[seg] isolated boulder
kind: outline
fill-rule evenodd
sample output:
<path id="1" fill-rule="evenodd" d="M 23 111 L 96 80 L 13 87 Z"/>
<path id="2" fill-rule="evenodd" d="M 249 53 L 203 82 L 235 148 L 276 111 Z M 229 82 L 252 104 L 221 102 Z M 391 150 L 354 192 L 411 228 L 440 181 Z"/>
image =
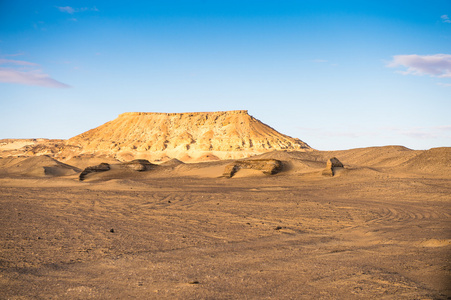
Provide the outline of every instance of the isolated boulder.
<path id="1" fill-rule="evenodd" d="M 322 175 L 327 176 L 334 176 L 335 174 L 335 168 L 343 168 L 343 164 L 335 157 L 334 157 L 332 158 L 331 158 L 327 161 L 326 168 L 323 170 Z"/>
<path id="2" fill-rule="evenodd" d="M 230 164 L 226 165 L 223 175 L 225 177 L 231 178 L 237 172 L 241 169 L 248 169 L 259 170 L 263 172 L 264 174 L 269 175 L 275 174 L 281 171 L 283 165 L 281 161 L 274 159 L 260 159 L 256 160 L 244 160 L 236 161 Z"/>

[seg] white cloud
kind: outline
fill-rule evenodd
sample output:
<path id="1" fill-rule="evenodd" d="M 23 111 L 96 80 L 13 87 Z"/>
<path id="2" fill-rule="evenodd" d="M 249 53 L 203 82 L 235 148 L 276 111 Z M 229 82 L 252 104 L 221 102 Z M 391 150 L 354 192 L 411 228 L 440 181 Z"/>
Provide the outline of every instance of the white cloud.
<path id="1" fill-rule="evenodd" d="M 299 127 L 295 127 L 299 130 L 300 130 L 308 132 L 314 132 L 315 134 L 319 136 L 334 137 L 342 137 L 355 138 L 357 139 L 363 137 L 374 136 L 378 136 L 379 134 L 378 132 L 364 131 L 355 131 L 349 128 L 348 129 L 344 128 L 337 128 L 331 129 L 327 128 L 321 128 Z"/>
<path id="2" fill-rule="evenodd" d="M 398 55 L 394 56 L 392 61 L 386 66 L 391 67 L 395 67 L 402 66 L 407 68 L 407 71 L 400 71 L 401 74 L 408 75 L 428 75 L 433 77 L 446 78 L 451 78 L 451 55 L 447 54 L 423 55 L 414 55 Z"/>
<path id="3" fill-rule="evenodd" d="M 449 17 L 447 16 L 449 15 L 443 15 L 441 16 L 442 22 L 447 23 L 451 23 L 451 21 Z"/>
<path id="4" fill-rule="evenodd" d="M 61 12 L 65 12 L 71 14 L 73 14 L 75 11 L 75 9 L 69 6 L 64 6 L 66 7 L 57 7 Z"/>
<path id="5" fill-rule="evenodd" d="M 65 88 L 69 87 L 69 86 L 54 79 L 40 70 L 34 67 L 40 66 L 35 63 L 24 61 L 4 59 L 0 59 L 0 65 L 6 65 L 10 67 L 5 68 L 0 66 L 0 82 L 21 84 L 47 87 L 56 88 Z"/>
<path id="6" fill-rule="evenodd" d="M 0 65 L 5 64 L 13 65 L 30 66 L 38 66 L 38 64 L 33 63 L 25 61 L 14 60 L 4 59 L 0 59 Z"/>
<path id="7" fill-rule="evenodd" d="M 49 76 L 49 75 L 35 71 L 24 72 L 16 70 L 4 68 L 0 68 L 0 82 L 13 83 L 28 85 L 32 85 L 39 86 L 55 88 L 65 88 L 69 87 L 69 86 L 54 79 Z"/>
<path id="8" fill-rule="evenodd" d="M 56 8 L 62 12 L 63 12 L 71 14 L 78 12 L 93 11 L 99 11 L 95 6 L 91 8 L 87 7 L 78 8 L 74 8 L 69 6 L 64 6 L 66 7 L 58 7 Z"/>
<path id="9" fill-rule="evenodd" d="M 318 63 L 324 63 L 329 61 L 322 59 L 321 59 L 314 59 L 313 62 Z"/>
<path id="10" fill-rule="evenodd" d="M 78 10 L 79 11 L 83 12 L 84 11 L 99 11 L 95 6 L 91 8 L 87 7 L 83 7 Z"/>
<path id="11" fill-rule="evenodd" d="M 5 54 L 2 56 L 8 57 L 12 57 L 24 55 L 24 53 L 22 52 L 18 52 L 20 53 L 9 54 Z"/>
<path id="12" fill-rule="evenodd" d="M 401 134 L 412 138 L 419 139 L 427 139 L 436 138 L 437 136 L 435 133 L 431 132 L 426 132 L 419 130 L 411 130 L 409 131 L 405 131 L 401 132 Z"/>
<path id="13" fill-rule="evenodd" d="M 442 125 L 444 126 L 424 127 L 399 128 L 398 127 L 390 128 L 384 128 L 385 130 L 390 131 L 396 132 L 398 134 L 406 136 L 417 139 L 426 139 L 439 138 L 446 139 L 450 137 L 448 131 L 451 131 L 451 125 Z"/>
<path id="14" fill-rule="evenodd" d="M 443 87 L 451 87 L 451 83 L 444 83 L 440 82 L 436 84 Z"/>

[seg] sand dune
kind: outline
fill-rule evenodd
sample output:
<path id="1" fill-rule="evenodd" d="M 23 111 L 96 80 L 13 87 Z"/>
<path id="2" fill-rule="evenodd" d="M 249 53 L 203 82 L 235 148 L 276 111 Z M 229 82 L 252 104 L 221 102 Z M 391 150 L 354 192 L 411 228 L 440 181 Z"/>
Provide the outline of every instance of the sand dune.
<path id="1" fill-rule="evenodd" d="M 62 163 L 48 156 L 45 155 L 41 156 L 34 156 L 24 159 L 20 158 L 12 159 L 11 163 L 6 164 L 2 170 L 3 173 L 10 175 L 14 175 L 37 176 L 39 177 L 44 176 L 60 176 L 73 175 L 81 171 L 78 168 Z"/>
<path id="2" fill-rule="evenodd" d="M 439 148 L 435 148 L 425 151 L 424 151 L 399 165 L 399 167 L 407 172 L 423 173 L 434 174 L 447 177 L 450 175 L 451 165 L 451 148 L 447 147 L 443 147 Z"/>
<path id="3" fill-rule="evenodd" d="M 385 146 L 383 147 L 373 147 L 352 149 L 348 150 L 323 152 L 327 155 L 339 157 L 342 162 L 349 165 L 372 167 L 391 167 L 396 166 L 419 154 L 421 152 L 412 150 L 402 146 Z"/>

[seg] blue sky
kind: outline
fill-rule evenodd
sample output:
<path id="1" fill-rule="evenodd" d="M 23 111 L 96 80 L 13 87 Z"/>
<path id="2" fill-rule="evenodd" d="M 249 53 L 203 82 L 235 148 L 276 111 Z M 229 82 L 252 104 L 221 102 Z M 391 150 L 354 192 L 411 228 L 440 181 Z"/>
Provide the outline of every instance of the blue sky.
<path id="1" fill-rule="evenodd" d="M 417 150 L 451 145 L 451 1 L 223 1 L 214 0 L 192 1 L 38 1 L 0 0 L 0 138 L 69 138 L 113 119 L 120 113 L 132 111 L 163 112 L 209 111 L 247 109 L 250 114 L 281 132 L 301 139 L 317 149 L 326 150 L 388 145 L 403 145 Z"/>

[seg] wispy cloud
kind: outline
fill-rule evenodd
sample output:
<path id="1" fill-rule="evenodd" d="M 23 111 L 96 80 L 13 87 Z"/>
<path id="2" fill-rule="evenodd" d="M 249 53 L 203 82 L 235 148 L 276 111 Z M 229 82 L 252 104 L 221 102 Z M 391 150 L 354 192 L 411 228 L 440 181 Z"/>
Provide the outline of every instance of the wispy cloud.
<path id="1" fill-rule="evenodd" d="M 379 134 L 378 132 L 362 131 L 356 131 L 351 129 L 339 128 L 332 129 L 326 128 L 321 128 L 299 127 L 295 127 L 299 130 L 300 130 L 308 132 L 314 132 L 316 135 L 328 137 L 345 137 L 359 139 L 357 138 L 372 136 L 378 136 Z"/>
<path id="2" fill-rule="evenodd" d="M 445 131 L 451 131 L 451 125 L 443 125 L 445 126 L 440 126 L 434 127 L 434 128 Z"/>
<path id="3" fill-rule="evenodd" d="M 13 65 L 28 66 L 38 66 L 38 64 L 30 62 L 18 60 L 2 59 L 0 59 L 0 65 L 7 64 Z"/>
<path id="4" fill-rule="evenodd" d="M 23 52 L 19 52 L 19 53 L 8 54 L 4 54 L 1 56 L 8 57 L 12 57 L 24 55 L 24 54 Z"/>
<path id="5" fill-rule="evenodd" d="M 38 64 L 30 62 L 20 60 L 0 59 L 0 65 L 6 65 L 6 67 L 0 67 L 0 82 L 39 86 L 54 88 L 66 88 L 71 87 L 54 79 L 40 70 Z"/>
<path id="6" fill-rule="evenodd" d="M 451 21 L 449 17 L 447 16 L 449 15 L 443 15 L 441 16 L 442 22 L 447 23 L 451 23 Z"/>
<path id="7" fill-rule="evenodd" d="M 325 63 L 329 61 L 322 59 L 321 59 L 314 59 L 313 62 L 318 63 Z"/>
<path id="8" fill-rule="evenodd" d="M 75 9 L 69 6 L 65 6 L 63 7 L 56 7 L 62 12 L 67 12 L 65 13 L 73 14 L 75 11 Z"/>
<path id="9" fill-rule="evenodd" d="M 58 6 L 56 7 L 59 11 L 67 13 L 72 14 L 79 12 L 92 11 L 99 11 L 95 6 L 91 8 L 87 7 L 78 8 L 74 8 L 69 6 L 60 7 Z"/>
<path id="10" fill-rule="evenodd" d="M 79 11 L 83 12 L 84 11 L 99 11 L 95 6 L 90 8 L 88 7 L 84 7 L 79 9 Z"/>
<path id="11" fill-rule="evenodd" d="M 401 74 L 408 75 L 428 75 L 433 77 L 444 78 L 451 78 L 451 54 L 420 55 L 412 54 L 414 55 L 398 55 L 394 56 L 392 61 L 386 67 L 397 67 L 402 66 L 408 69 L 405 71 L 400 71 Z"/>
<path id="12" fill-rule="evenodd" d="M 412 138 L 419 139 L 428 139 L 435 138 L 438 136 L 434 133 L 430 132 L 426 132 L 418 130 L 411 130 L 409 131 L 404 131 L 399 133 L 401 134 Z"/>
<path id="13" fill-rule="evenodd" d="M 421 139 L 444 138 L 449 138 L 451 133 L 451 125 L 442 125 L 444 126 L 424 127 L 398 128 L 396 127 L 388 128 L 384 128 L 384 130 L 395 132 L 398 134 L 406 136 L 417 139 Z"/>
<path id="14" fill-rule="evenodd" d="M 451 87 L 451 83 L 444 83 L 440 82 L 436 84 L 443 87 Z"/>

